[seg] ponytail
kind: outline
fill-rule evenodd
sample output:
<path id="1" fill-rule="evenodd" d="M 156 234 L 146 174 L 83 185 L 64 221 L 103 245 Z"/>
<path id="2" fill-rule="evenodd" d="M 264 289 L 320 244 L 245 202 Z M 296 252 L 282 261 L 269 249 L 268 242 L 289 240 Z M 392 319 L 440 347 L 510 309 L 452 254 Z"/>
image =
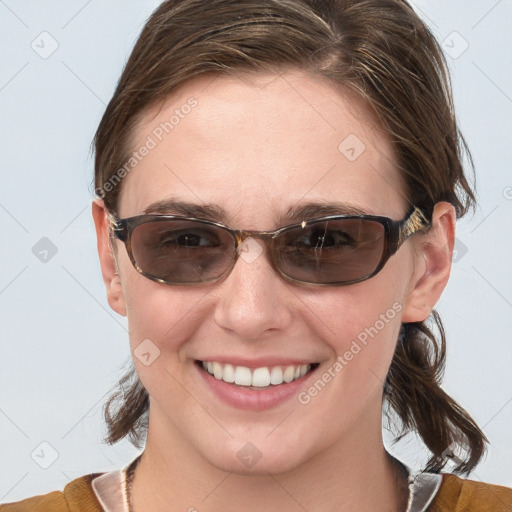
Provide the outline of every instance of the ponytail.
<path id="1" fill-rule="evenodd" d="M 107 433 L 103 440 L 109 444 L 114 444 L 127 436 L 132 444 L 137 448 L 141 449 L 145 443 L 147 434 L 149 411 L 149 395 L 140 380 L 132 363 L 130 370 L 122 377 L 115 391 L 109 398 L 103 408 L 105 421 L 107 425 Z"/>
<path id="2" fill-rule="evenodd" d="M 401 419 L 402 425 L 402 432 L 398 439 L 402 438 L 408 431 L 416 431 L 432 454 L 424 470 L 438 473 L 443 469 L 453 452 L 467 454 L 461 458 L 458 454 L 458 463 L 454 470 L 457 474 L 469 474 L 484 455 L 487 438 L 467 412 L 440 387 L 446 360 L 446 343 L 444 330 L 438 313 L 433 310 L 432 319 L 439 332 L 439 340 L 425 322 L 403 324 L 401 333 L 385 384 L 384 393 L 385 397 Z"/>

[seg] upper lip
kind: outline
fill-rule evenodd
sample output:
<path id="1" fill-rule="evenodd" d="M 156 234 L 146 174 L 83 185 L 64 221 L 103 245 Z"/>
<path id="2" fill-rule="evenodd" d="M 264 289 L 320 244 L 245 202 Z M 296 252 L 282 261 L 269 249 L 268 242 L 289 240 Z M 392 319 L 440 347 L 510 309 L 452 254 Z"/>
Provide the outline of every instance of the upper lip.
<path id="1" fill-rule="evenodd" d="M 199 359 L 200 361 L 213 362 L 217 362 L 221 364 L 231 364 L 234 366 L 242 366 L 250 368 L 270 367 L 281 366 L 288 366 L 292 365 L 295 366 L 307 364 L 313 364 L 317 361 L 308 358 L 300 359 L 294 358 L 272 357 L 263 357 L 247 359 L 247 358 L 232 356 L 209 356 Z"/>

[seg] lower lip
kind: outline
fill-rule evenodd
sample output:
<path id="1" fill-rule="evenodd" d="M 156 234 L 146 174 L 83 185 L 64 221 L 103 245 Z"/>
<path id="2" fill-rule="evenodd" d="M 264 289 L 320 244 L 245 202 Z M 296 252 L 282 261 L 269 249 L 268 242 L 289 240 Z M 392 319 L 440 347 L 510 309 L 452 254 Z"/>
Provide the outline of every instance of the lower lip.
<path id="1" fill-rule="evenodd" d="M 255 389 L 249 389 L 229 383 L 217 379 L 206 371 L 196 363 L 194 365 L 212 392 L 219 398 L 226 403 L 236 408 L 259 411 L 274 408 L 292 397 L 297 395 L 311 375 L 315 372 L 317 368 L 313 369 L 300 378 L 291 382 L 278 385 L 272 385 L 267 388 L 259 390 Z"/>

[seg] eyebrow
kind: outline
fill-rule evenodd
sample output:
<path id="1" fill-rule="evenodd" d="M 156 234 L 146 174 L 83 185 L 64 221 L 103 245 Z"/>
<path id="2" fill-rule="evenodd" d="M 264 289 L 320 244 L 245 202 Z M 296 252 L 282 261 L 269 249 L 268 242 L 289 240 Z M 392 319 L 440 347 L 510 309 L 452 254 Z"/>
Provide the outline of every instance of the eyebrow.
<path id="1" fill-rule="evenodd" d="M 334 215 L 376 215 L 372 211 L 338 201 L 331 201 L 327 202 L 309 202 L 289 207 L 285 212 L 275 212 L 276 221 L 278 226 L 282 226 L 287 224 L 320 217 Z M 227 226 L 230 217 L 224 208 L 219 205 L 212 203 L 200 204 L 174 199 L 165 199 L 153 203 L 143 210 L 143 214 L 178 215 L 216 222 L 226 224 Z"/>

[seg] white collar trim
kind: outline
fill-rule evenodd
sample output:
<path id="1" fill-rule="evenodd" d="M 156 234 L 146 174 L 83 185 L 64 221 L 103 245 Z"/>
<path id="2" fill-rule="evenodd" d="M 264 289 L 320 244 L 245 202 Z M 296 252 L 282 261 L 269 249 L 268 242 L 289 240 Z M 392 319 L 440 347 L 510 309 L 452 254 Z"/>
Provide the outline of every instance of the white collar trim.
<path id="1" fill-rule="evenodd" d="M 92 487 L 97 498 L 105 512 L 128 512 L 126 493 L 126 470 L 132 464 L 130 463 L 122 469 L 104 473 L 92 480 Z M 442 482 L 442 475 L 433 473 L 413 472 L 404 464 L 409 476 L 409 496 L 406 512 L 426 512 L 438 492 Z"/>

